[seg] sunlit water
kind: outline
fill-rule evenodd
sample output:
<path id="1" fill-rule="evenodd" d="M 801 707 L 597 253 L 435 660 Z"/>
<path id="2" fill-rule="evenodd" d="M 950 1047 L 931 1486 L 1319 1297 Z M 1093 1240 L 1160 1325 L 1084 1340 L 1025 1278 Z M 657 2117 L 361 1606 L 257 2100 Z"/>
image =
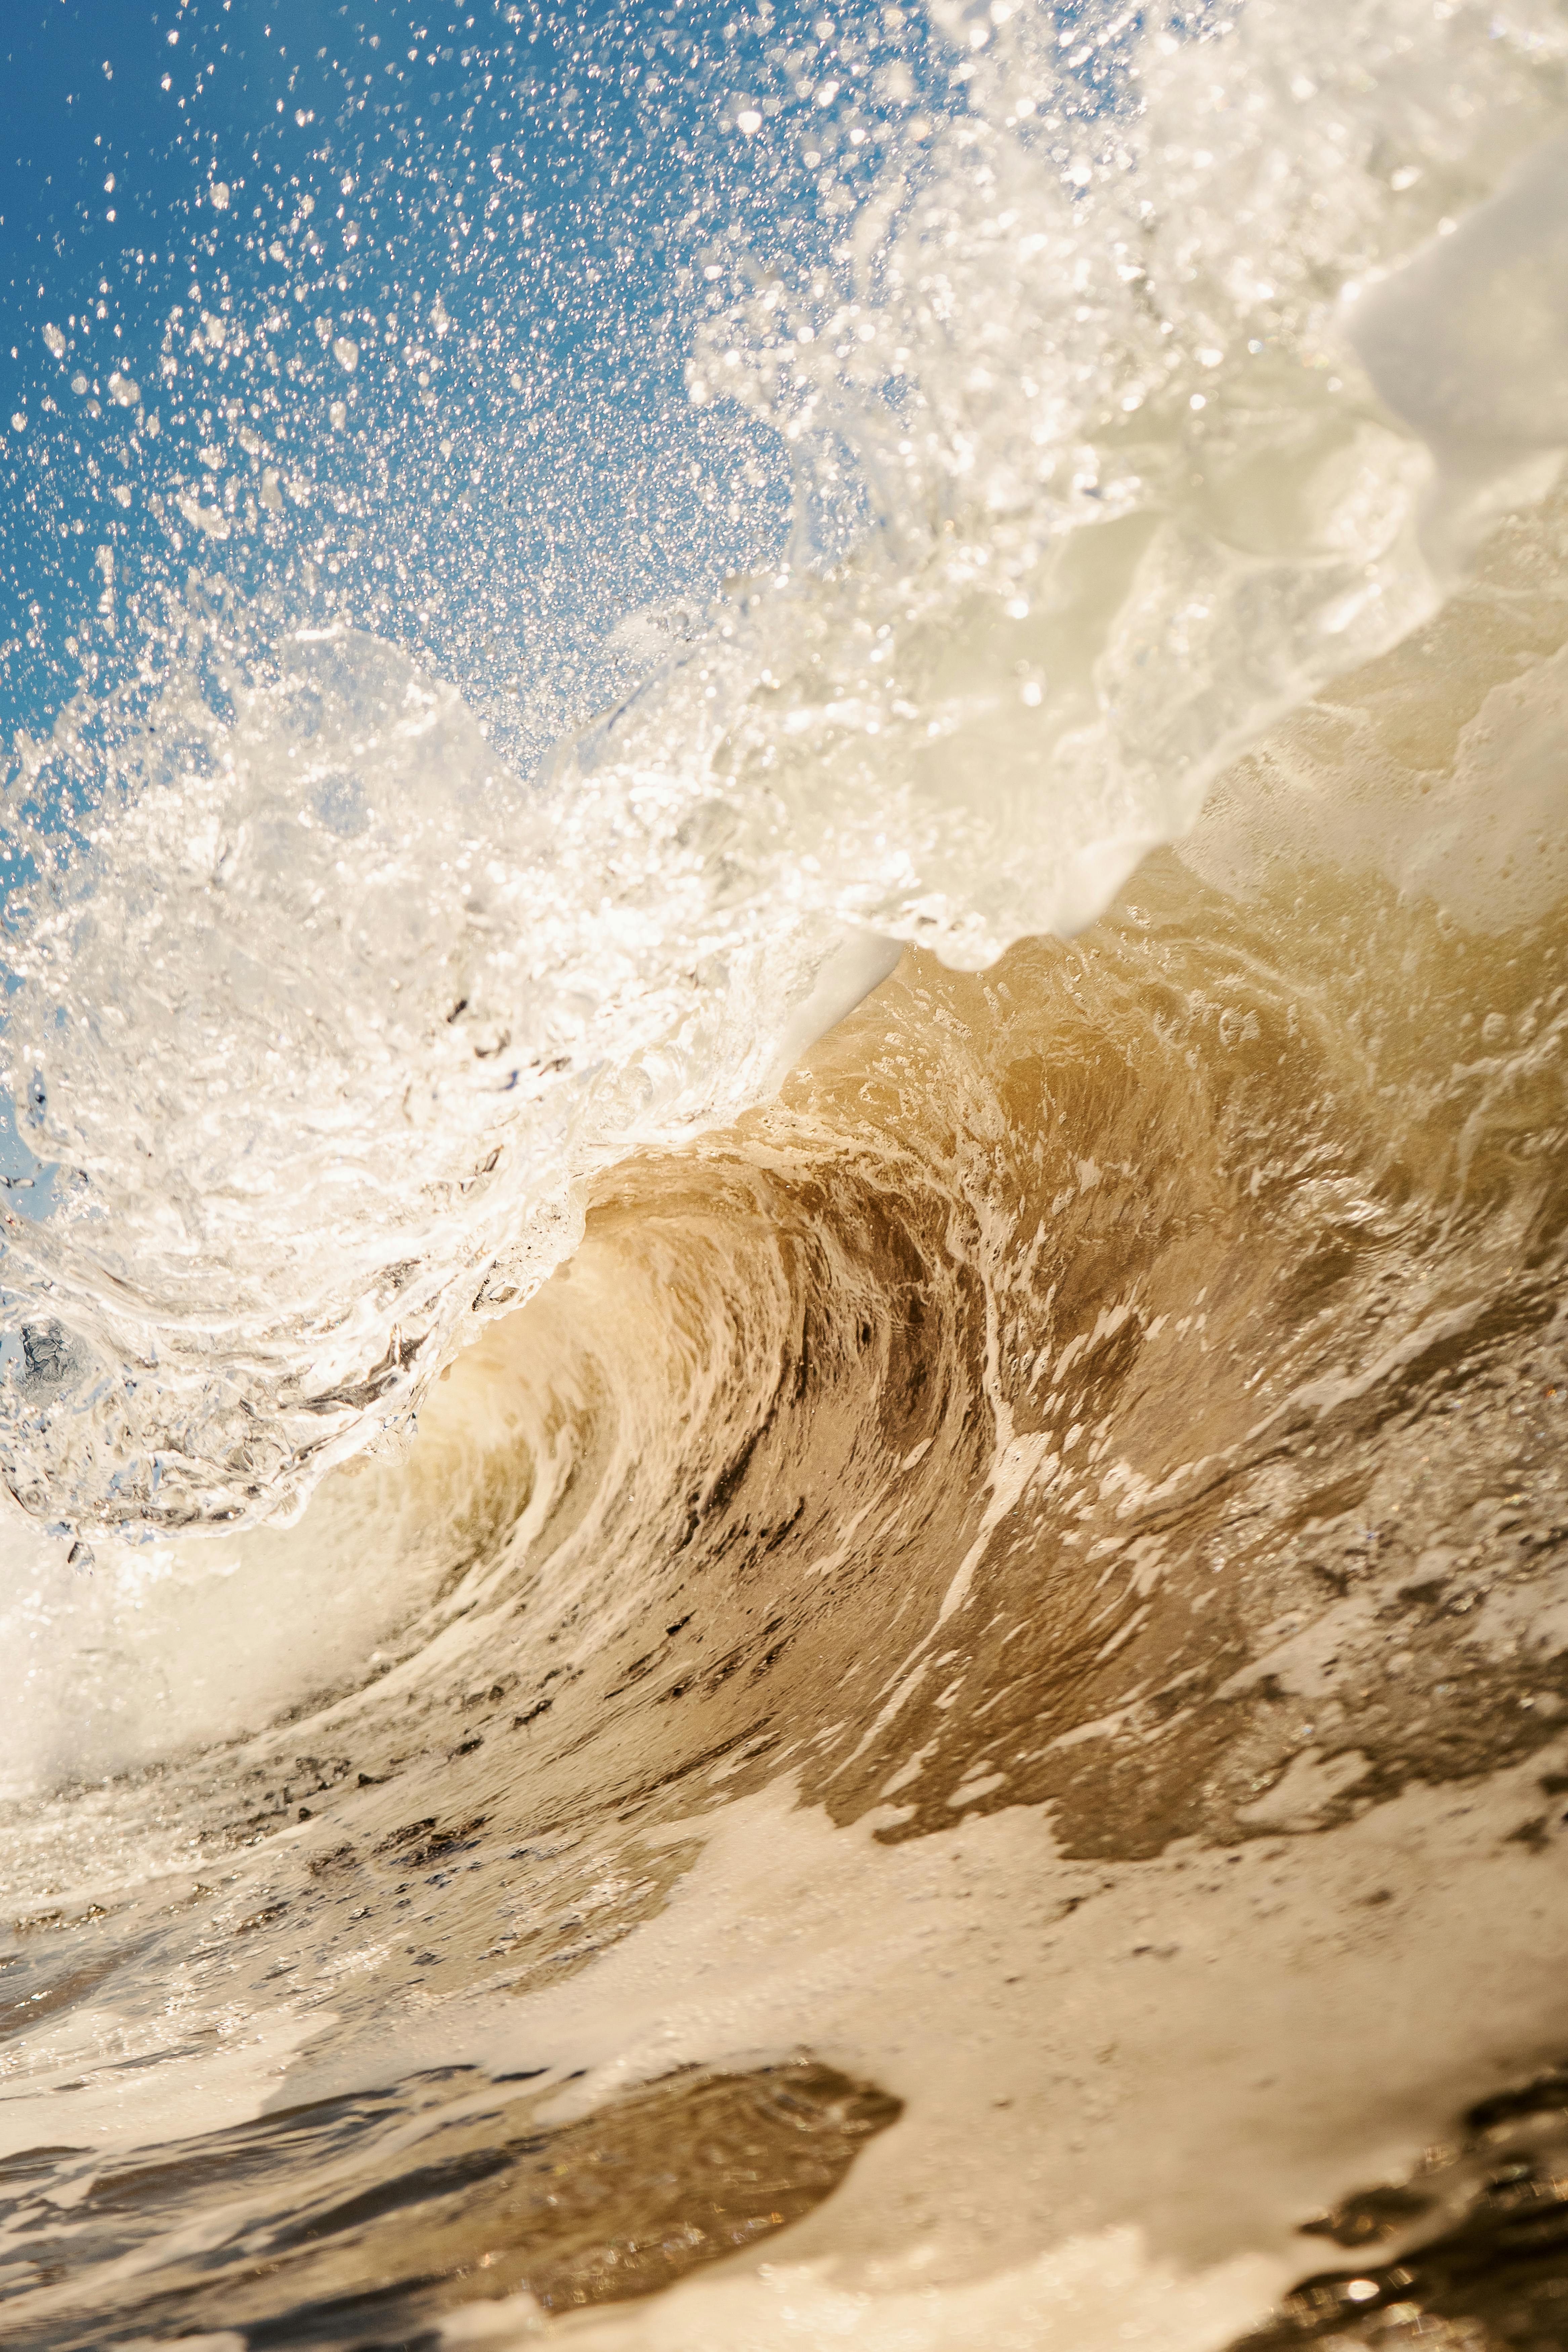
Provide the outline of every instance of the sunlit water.
<path id="1" fill-rule="evenodd" d="M 307 550 L 266 366 L 272 316 L 182 318 L 161 395 L 226 424 L 225 463 L 159 486 L 168 594 L 132 615 L 110 547 L 97 653 L 11 778 L 4 1381 L 6 1916 L 0 2014 L 0 2336 L 33 2347 L 509 2345 L 951 2347 L 1568 2342 L 1562 1845 L 1568 1769 L 1564 720 L 1568 687 L 1565 20 L 1413 4 L 1311 12 L 1250 2 L 1233 22 L 943 9 L 768 34 L 721 121 L 742 185 L 789 101 L 827 222 L 818 251 L 725 253 L 686 359 L 689 401 L 748 409 L 796 467 L 795 532 L 712 598 L 631 610 L 598 647 L 598 713 L 552 738 L 546 708 L 445 677 L 391 606 Z M 413 420 L 452 318 L 426 282 L 417 316 L 315 339 L 341 406 L 381 368 Z"/>

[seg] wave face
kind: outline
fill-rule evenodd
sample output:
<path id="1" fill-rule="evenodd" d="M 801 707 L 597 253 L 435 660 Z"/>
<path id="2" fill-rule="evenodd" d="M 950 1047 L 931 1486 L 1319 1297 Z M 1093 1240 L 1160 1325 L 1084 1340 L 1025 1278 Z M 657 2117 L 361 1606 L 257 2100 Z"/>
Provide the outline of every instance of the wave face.
<path id="1" fill-rule="evenodd" d="M 340 230 L 293 184 L 239 272 L 240 180 L 202 179 L 215 308 L 188 307 L 110 401 L 138 425 L 71 691 L 18 736 L 7 799 L 1 1425 L 6 1945 L 0 1956 L 0 2332 L 35 2347 L 455 2345 L 999 2347 L 1545 2342 L 1563 2276 L 1560 1812 L 1568 1782 L 1563 1470 L 1568 1024 L 1568 503 L 1560 488 L 1566 26 L 1559 10 L 1393 5 L 1329 14 L 1250 3 L 1226 17 L 952 7 L 692 28 L 633 17 L 603 53 L 517 11 L 448 62 L 472 110 L 498 77 L 518 149 L 488 148 L 439 267 L 348 116 L 314 158 L 348 206 Z M 633 414 L 667 488 L 713 447 L 741 484 L 728 577 L 644 562 L 584 422 L 608 383 L 577 358 L 633 331 L 590 274 L 626 216 L 679 327 L 679 407 Z M 527 142 L 580 123 L 584 87 L 621 140 L 538 265 L 563 375 L 511 365 L 495 278 L 526 200 Z M 604 562 L 589 584 L 496 583 L 498 516 L 576 451 Z M 496 647 L 508 594 L 543 647 L 521 690 Z M 92 393 L 74 311 L 46 349 Z M 434 450 L 464 486 L 438 528 Z M 487 414 L 487 368 L 523 404 Z"/>

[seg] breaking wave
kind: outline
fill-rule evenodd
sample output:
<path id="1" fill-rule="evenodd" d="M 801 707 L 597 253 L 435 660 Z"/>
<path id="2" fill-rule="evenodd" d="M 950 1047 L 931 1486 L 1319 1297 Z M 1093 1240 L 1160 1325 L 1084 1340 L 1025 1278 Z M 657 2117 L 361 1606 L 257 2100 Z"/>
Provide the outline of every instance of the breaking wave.
<path id="1" fill-rule="evenodd" d="M 731 419 L 735 468 L 775 463 L 789 502 L 721 586 L 671 576 L 590 630 L 572 599 L 523 690 L 429 614 L 498 599 L 486 519 L 534 443 L 481 396 L 506 357 L 483 261 L 339 300 L 397 208 L 330 253 L 296 184 L 253 246 L 284 278 L 169 321 L 161 363 L 118 375 L 142 538 L 104 541 L 72 692 L 17 742 L 7 793 L 1 1437 L 11 1945 L 0 1966 L 0 2270 L 29 2346 L 513 2343 L 565 2328 L 585 2346 L 1222 2344 L 1243 2331 L 1490 2348 L 1543 2321 L 1499 2271 L 1496 2149 L 1555 2248 L 1561 1904 L 1541 1897 L 1568 1705 L 1561 1457 L 1568 888 L 1562 826 L 1568 515 L 1562 493 L 1568 25 L 1557 7 L 1248 5 L 1167 20 L 997 5 L 751 26 L 744 59 L 636 20 L 620 66 L 713 100 L 675 176 L 690 215 L 682 416 Z M 432 445 L 467 470 L 468 575 L 416 568 Z M 538 96 L 520 12 L 461 67 Z M 1299 2290 L 1300 2227 L 1380 2254 Z M 310 395 L 347 452 L 335 491 L 288 404 Z M 495 148 L 469 225 L 521 205 Z M 218 255 L 243 191 L 207 178 Z"/>

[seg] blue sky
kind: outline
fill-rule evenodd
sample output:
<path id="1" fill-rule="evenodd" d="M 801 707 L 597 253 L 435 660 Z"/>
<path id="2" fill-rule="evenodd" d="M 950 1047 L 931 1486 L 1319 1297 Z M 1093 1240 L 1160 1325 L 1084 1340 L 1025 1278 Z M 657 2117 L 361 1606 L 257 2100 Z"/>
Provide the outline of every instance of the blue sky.
<path id="1" fill-rule="evenodd" d="M 83 677 L 101 690 L 193 565 L 273 619 L 332 607 L 408 644 L 481 701 L 530 711 L 535 741 L 605 698 L 598 641 L 620 612 L 651 600 L 708 595 L 721 578 L 774 560 L 789 520 L 791 476 L 777 439 L 735 412 L 689 405 L 681 364 L 703 312 L 733 297 L 748 254 L 804 265 L 826 249 L 823 187 L 868 177 L 890 118 L 876 91 L 892 56 L 929 80 L 932 58 L 921 21 L 896 7 L 510 5 L 426 8 L 386 0 L 11 0 L 0 38 L 0 268 L 8 329 L 0 341 L 0 745 L 45 723 Z M 824 125 L 851 118 L 870 126 L 866 144 L 823 158 Z M 212 518 L 229 497 L 224 540 L 182 519 L 180 499 Z M 279 475 L 268 506 L 250 436 Z"/>

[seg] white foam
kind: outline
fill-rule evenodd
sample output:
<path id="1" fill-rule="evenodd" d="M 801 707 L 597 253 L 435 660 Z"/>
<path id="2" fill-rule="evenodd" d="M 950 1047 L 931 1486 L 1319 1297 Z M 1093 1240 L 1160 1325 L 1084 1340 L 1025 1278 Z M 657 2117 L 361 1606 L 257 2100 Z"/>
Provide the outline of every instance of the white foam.
<path id="1" fill-rule="evenodd" d="M 1538 1756 L 1479 1785 L 1416 1787 L 1332 1830 L 1218 1852 L 1181 1845 L 1149 1862 L 1066 1860 L 1039 1813 L 1021 1808 L 891 1846 L 874 1835 L 895 1811 L 837 1831 L 819 1811 L 795 1809 L 783 1784 L 657 1833 L 702 1849 L 665 1909 L 568 1979 L 522 1995 L 487 1990 L 405 2005 L 397 2023 L 402 2064 L 585 2069 L 545 2111 L 563 2119 L 680 2065 L 750 2064 L 803 2047 L 902 2096 L 904 2117 L 865 2147 L 842 2187 L 777 2246 L 740 2253 L 647 2304 L 574 2320 L 565 2331 L 609 2352 L 783 2347 L 804 2340 L 926 2347 L 1131 2342 L 1217 2347 L 1259 2315 L 1304 2265 L 1298 2225 L 1360 2183 L 1400 2178 L 1465 2104 L 1552 2055 L 1567 1899 L 1507 1831 L 1537 1801 Z M 381 2018 L 301 2059 L 288 2085 L 290 2100 L 329 2095 L 364 2080 L 387 2031 Z M 538 2322 L 525 2300 L 468 2310 L 446 2323 L 452 2343 L 525 2341 Z"/>

